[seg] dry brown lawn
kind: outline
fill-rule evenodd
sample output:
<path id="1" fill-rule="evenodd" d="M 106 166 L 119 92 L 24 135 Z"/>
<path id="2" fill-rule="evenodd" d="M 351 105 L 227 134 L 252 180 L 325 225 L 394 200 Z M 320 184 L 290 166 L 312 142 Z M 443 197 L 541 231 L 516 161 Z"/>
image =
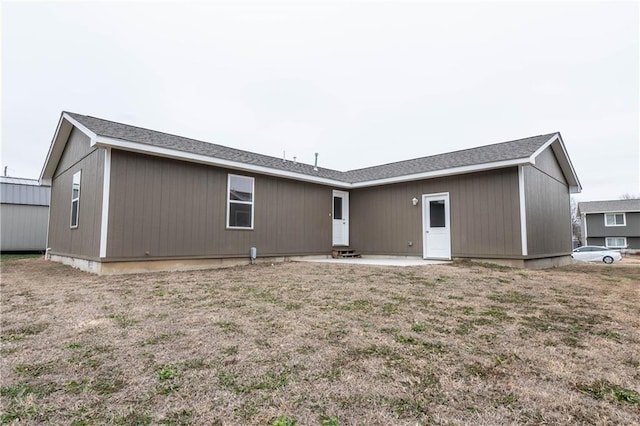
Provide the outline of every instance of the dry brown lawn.
<path id="1" fill-rule="evenodd" d="M 640 265 L 580 265 L 548 271 L 532 271 L 466 264 L 406 268 L 296 263 L 250 266 L 219 270 L 98 277 L 38 258 L 2 261 L 1 374 L 2 423 L 31 424 L 259 424 L 266 425 L 445 424 L 639 424 L 640 413 Z"/>

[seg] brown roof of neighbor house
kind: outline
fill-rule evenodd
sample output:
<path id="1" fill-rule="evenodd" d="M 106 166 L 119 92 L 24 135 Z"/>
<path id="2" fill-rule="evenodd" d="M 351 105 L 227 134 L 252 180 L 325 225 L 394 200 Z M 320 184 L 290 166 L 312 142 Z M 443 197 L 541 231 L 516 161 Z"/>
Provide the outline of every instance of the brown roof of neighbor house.
<path id="1" fill-rule="evenodd" d="M 313 165 L 288 161 L 278 158 L 156 131 L 74 113 L 65 112 L 96 135 L 100 136 L 175 150 L 284 171 L 325 178 L 348 183 L 355 183 L 437 171 L 460 167 L 471 166 L 503 161 L 522 159 L 529 157 L 558 133 L 552 133 L 479 147 L 359 169 L 345 172 L 318 167 L 315 171 Z"/>
<path id="2" fill-rule="evenodd" d="M 600 201 L 582 202 L 578 203 L 579 214 L 612 212 L 640 212 L 640 199 L 625 199 L 623 200 L 608 200 Z"/>

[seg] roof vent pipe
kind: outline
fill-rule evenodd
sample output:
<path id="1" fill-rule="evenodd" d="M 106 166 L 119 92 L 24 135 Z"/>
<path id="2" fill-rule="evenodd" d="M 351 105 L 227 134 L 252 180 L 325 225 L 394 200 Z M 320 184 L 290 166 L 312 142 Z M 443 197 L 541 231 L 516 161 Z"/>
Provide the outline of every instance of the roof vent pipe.
<path id="1" fill-rule="evenodd" d="M 318 154 L 316 151 L 315 156 L 314 171 L 318 171 L 318 166 L 317 168 L 318 160 Z"/>

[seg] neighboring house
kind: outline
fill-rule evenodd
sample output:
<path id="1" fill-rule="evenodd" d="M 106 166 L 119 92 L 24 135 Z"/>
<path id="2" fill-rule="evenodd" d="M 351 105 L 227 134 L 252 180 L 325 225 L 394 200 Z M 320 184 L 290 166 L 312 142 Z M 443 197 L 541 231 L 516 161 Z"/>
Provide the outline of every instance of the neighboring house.
<path id="1" fill-rule="evenodd" d="M 571 245 L 570 193 L 582 190 L 559 132 L 455 152 L 343 172 L 258 154 L 73 113 L 62 112 L 40 179 L 52 187 L 49 239 L 50 257 L 97 273 L 205 267 L 239 260 L 248 261 L 251 246 L 256 248 L 259 257 L 270 258 L 331 254 L 334 247 L 347 247 L 365 255 L 412 256 L 437 259 L 468 258 L 528 267 L 553 266 L 570 261 Z"/>
<path id="2" fill-rule="evenodd" d="M 628 249 L 632 251 L 640 251 L 640 199 L 582 202 L 578 204 L 578 211 L 581 218 L 583 239 L 586 245 L 605 246 L 611 248 Z"/>
<path id="3" fill-rule="evenodd" d="M 2 176 L 0 180 L 0 251 L 5 252 L 32 252 L 37 251 L 44 252 L 46 247 L 49 204 L 50 194 L 50 186 L 40 186 L 38 180 Z"/>

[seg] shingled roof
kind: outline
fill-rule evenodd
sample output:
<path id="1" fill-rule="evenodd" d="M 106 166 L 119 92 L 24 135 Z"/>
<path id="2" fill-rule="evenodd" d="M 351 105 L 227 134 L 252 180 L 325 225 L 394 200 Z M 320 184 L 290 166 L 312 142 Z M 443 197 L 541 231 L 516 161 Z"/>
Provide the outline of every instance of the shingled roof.
<path id="1" fill-rule="evenodd" d="M 623 200 L 608 200 L 600 201 L 582 202 L 578 203 L 578 209 L 580 214 L 614 212 L 640 212 L 640 199 L 627 199 Z"/>
<path id="2" fill-rule="evenodd" d="M 221 145 L 147 129 L 74 113 L 66 113 L 97 135 L 112 138 L 180 151 L 252 165 L 322 177 L 337 180 L 342 180 L 343 173 L 338 171 L 319 167 L 315 172 L 313 166 L 299 162 L 283 161 L 283 159 L 228 147 Z"/>
<path id="3" fill-rule="evenodd" d="M 299 174 L 329 179 L 350 184 L 433 172 L 467 166 L 471 166 L 529 158 L 554 136 L 559 133 L 552 133 L 474 148 L 353 170 L 345 172 L 319 167 L 316 171 L 312 165 L 288 161 L 278 158 L 179 136 L 74 113 L 66 112 L 67 115 L 98 136 L 136 143 L 194 154 L 250 165 Z"/>

